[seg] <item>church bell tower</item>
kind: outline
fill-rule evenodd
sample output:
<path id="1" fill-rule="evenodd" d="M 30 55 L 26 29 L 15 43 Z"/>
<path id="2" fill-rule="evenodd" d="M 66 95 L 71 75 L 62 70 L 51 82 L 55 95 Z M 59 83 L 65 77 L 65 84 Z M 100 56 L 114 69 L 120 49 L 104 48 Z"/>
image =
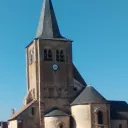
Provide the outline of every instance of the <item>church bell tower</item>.
<path id="1" fill-rule="evenodd" d="M 68 113 L 70 113 L 70 104 L 77 95 L 85 88 L 86 84 L 81 76 L 75 67 L 72 61 L 72 41 L 62 36 L 60 33 L 58 25 L 54 11 L 51 1 L 52 0 L 44 0 L 38 27 L 36 37 L 26 48 L 27 74 L 27 90 L 28 92 L 25 101 L 25 105 L 29 104 L 32 100 L 37 99 L 38 103 L 38 109 L 41 122 L 43 126 L 43 118 L 46 113 L 52 109 L 56 107 Z"/>

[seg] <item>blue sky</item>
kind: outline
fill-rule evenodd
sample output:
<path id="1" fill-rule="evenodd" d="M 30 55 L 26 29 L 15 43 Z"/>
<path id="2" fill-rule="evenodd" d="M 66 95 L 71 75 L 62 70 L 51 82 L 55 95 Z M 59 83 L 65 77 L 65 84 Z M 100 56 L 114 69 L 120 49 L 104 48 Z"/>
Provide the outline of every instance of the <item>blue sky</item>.
<path id="1" fill-rule="evenodd" d="M 73 54 L 74 62 L 83 77 L 87 83 L 93 85 L 105 98 L 113 100 L 124 100 L 128 102 L 128 94 L 127 96 L 128 88 L 128 7 L 128 1 L 126 0 L 72 0 L 52 0 L 53 2 L 58 22 L 62 35 L 70 39 L 74 40 L 73 45 Z M 26 94 L 26 72 L 25 51 L 25 47 L 33 40 L 35 36 L 42 4 L 42 0 L 4 0 L 0 0 L 0 48 L 1 46 L 0 55 L 0 96 L 0 120 L 7 120 L 11 113 L 11 109 L 15 107 L 17 111 L 23 104 L 23 99 Z"/>

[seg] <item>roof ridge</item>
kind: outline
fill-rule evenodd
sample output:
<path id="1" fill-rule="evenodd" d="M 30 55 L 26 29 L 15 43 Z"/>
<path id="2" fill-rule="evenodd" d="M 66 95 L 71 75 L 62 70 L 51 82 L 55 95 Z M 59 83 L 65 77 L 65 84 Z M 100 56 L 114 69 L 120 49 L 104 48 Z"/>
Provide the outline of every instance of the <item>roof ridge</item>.
<path id="1" fill-rule="evenodd" d="M 69 116 L 69 114 L 67 114 L 67 113 L 63 111 L 58 108 L 54 109 L 46 114 L 45 113 L 45 117 L 58 116 Z"/>

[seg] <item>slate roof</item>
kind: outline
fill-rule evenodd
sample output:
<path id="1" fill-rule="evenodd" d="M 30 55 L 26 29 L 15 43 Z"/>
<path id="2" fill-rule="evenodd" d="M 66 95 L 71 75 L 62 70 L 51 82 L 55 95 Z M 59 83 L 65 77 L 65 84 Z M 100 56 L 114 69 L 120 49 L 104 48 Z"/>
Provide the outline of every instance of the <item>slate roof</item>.
<path id="1" fill-rule="evenodd" d="M 85 86 L 87 86 L 86 82 L 84 80 L 77 69 L 73 63 L 73 74 L 75 79 Z"/>
<path id="2" fill-rule="evenodd" d="M 54 11 L 51 0 L 44 0 L 44 2 L 41 13 L 38 27 L 37 31 L 36 38 L 43 39 L 59 38 L 63 38 L 60 33 L 58 25 Z"/>
<path id="3" fill-rule="evenodd" d="M 121 112 L 128 112 L 128 106 L 127 102 L 123 101 L 113 101 L 109 100 L 110 105 L 111 109 L 111 110 L 115 110 Z"/>
<path id="4" fill-rule="evenodd" d="M 49 117 L 62 116 L 70 116 L 68 114 L 56 108 L 50 111 L 50 112 L 45 115 L 45 117 Z"/>
<path id="5" fill-rule="evenodd" d="M 27 109 L 33 105 L 37 100 L 34 100 L 30 102 L 30 103 L 25 106 L 24 106 L 17 112 L 13 115 L 12 115 L 8 121 L 13 120 L 14 120 Z"/>
<path id="6" fill-rule="evenodd" d="M 71 104 L 72 105 L 86 104 L 91 103 L 107 103 L 107 100 L 95 89 L 91 86 L 87 86 L 80 94 Z"/>
<path id="7" fill-rule="evenodd" d="M 110 113 L 111 119 L 115 120 L 119 120 L 117 119 L 122 120 L 128 120 L 128 104 L 124 101 L 109 101 L 110 105 Z"/>
<path id="8" fill-rule="evenodd" d="M 128 120 L 128 113 L 124 112 L 121 112 L 111 111 L 110 116 L 112 121 L 113 120 Z"/>

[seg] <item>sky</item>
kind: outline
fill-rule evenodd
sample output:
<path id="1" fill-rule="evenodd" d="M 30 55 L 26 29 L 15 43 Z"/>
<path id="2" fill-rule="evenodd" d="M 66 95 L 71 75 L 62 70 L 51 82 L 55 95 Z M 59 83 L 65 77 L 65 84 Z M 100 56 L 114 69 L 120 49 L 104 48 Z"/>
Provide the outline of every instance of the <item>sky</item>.
<path id="1" fill-rule="evenodd" d="M 68 38 L 73 40 L 73 61 L 76 66 L 87 83 L 95 87 L 106 99 L 111 100 L 124 100 L 128 103 L 128 7 L 128 0 L 52 0 L 58 22 L 62 35 Z M 18 110 L 22 107 L 24 98 L 26 94 L 26 65 L 25 48 L 35 37 L 41 9 L 43 0 L 0 0 L 0 59 L 0 120 L 5 121 L 10 117 L 12 108 Z"/>

